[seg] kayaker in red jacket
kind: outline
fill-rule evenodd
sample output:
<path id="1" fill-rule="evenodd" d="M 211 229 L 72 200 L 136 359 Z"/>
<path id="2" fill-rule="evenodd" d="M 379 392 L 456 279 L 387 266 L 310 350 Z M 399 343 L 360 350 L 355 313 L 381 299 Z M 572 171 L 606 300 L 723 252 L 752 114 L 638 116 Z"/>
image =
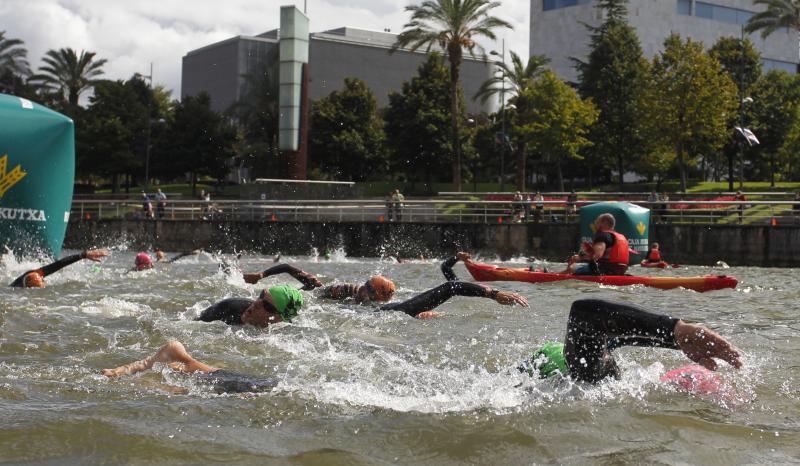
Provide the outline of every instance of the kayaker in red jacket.
<path id="1" fill-rule="evenodd" d="M 624 275 L 627 271 L 629 259 L 629 245 L 626 237 L 614 230 L 615 224 L 615 218 L 609 212 L 598 216 L 594 223 L 597 229 L 593 237 L 590 251 L 582 251 L 569 259 L 567 268 L 563 273 L 571 273 L 577 275 Z"/>
<path id="2" fill-rule="evenodd" d="M 645 259 L 645 262 L 650 263 L 658 263 L 664 261 L 660 253 L 659 247 L 659 243 L 655 242 L 652 245 L 652 246 Z"/>

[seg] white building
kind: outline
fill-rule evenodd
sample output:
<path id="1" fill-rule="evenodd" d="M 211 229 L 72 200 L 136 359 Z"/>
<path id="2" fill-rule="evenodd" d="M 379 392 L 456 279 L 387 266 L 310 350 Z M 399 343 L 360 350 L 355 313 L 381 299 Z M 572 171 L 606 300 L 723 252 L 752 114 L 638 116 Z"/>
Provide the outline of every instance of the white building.
<path id="1" fill-rule="evenodd" d="M 681 37 L 703 42 L 708 49 L 721 37 L 741 37 L 743 25 L 759 9 L 749 0 L 628 0 L 628 21 L 636 30 L 645 56 L 651 58 L 662 50 L 664 41 L 671 33 L 679 33 Z M 577 74 L 572 57 L 584 60 L 588 54 L 590 34 L 582 22 L 597 27 L 603 20 L 602 12 L 596 6 L 597 0 L 531 0 L 530 53 L 548 56 L 552 60 L 551 67 L 563 78 L 572 82 L 577 81 Z M 775 32 L 766 39 L 762 39 L 759 32 L 747 35 L 761 54 L 765 71 L 772 69 L 782 69 L 794 73 L 800 60 L 798 56 L 798 37 L 795 31 L 784 29 Z"/>

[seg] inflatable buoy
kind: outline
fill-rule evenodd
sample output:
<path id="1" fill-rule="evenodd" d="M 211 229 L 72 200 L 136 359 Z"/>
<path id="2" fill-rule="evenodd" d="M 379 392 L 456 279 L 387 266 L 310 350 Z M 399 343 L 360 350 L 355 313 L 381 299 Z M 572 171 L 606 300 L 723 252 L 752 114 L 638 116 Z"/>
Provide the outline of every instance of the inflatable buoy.
<path id="1" fill-rule="evenodd" d="M 719 375 L 712 371 L 694 363 L 668 372 L 659 378 L 661 381 L 673 384 L 682 390 L 695 394 L 706 395 L 719 393 L 722 385 Z"/>

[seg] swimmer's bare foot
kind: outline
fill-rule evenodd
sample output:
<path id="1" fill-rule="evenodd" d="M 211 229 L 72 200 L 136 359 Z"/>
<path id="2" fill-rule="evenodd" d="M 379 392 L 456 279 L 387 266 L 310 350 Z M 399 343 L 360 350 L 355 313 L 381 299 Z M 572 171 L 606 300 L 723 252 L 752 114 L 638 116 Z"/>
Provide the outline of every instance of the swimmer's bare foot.
<path id="1" fill-rule="evenodd" d="M 441 316 L 438 312 L 434 311 L 424 311 L 417 314 L 415 318 L 421 319 L 425 319 L 436 318 Z"/>

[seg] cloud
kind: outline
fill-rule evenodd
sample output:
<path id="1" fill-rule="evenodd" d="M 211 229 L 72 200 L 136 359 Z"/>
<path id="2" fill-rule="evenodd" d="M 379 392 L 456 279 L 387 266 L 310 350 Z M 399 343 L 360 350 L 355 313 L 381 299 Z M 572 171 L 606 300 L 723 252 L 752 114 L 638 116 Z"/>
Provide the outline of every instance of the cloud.
<path id="1" fill-rule="evenodd" d="M 303 0 L 141 0 L 3 0 L 0 4 L 0 23 L 6 31 L 6 37 L 23 39 L 29 52 L 29 61 L 34 69 L 41 65 L 41 58 L 47 50 L 68 47 L 93 51 L 101 58 L 106 58 L 105 77 L 111 79 L 126 79 L 135 73 L 148 74 L 151 61 L 154 67 L 154 82 L 173 90 L 173 96 L 178 96 L 180 89 L 181 59 L 188 51 L 237 35 L 253 35 L 279 27 L 279 6 L 293 3 L 303 9 Z M 312 31 L 321 31 L 344 26 L 375 30 L 388 28 L 398 34 L 408 19 L 403 3 L 392 0 L 307 0 Z M 530 0 L 507 0 L 493 12 L 514 25 L 514 31 L 501 31 L 499 37 L 506 38 L 506 48 L 526 57 L 528 50 L 529 13 Z M 499 44 L 485 44 L 487 49 L 498 48 Z"/>

